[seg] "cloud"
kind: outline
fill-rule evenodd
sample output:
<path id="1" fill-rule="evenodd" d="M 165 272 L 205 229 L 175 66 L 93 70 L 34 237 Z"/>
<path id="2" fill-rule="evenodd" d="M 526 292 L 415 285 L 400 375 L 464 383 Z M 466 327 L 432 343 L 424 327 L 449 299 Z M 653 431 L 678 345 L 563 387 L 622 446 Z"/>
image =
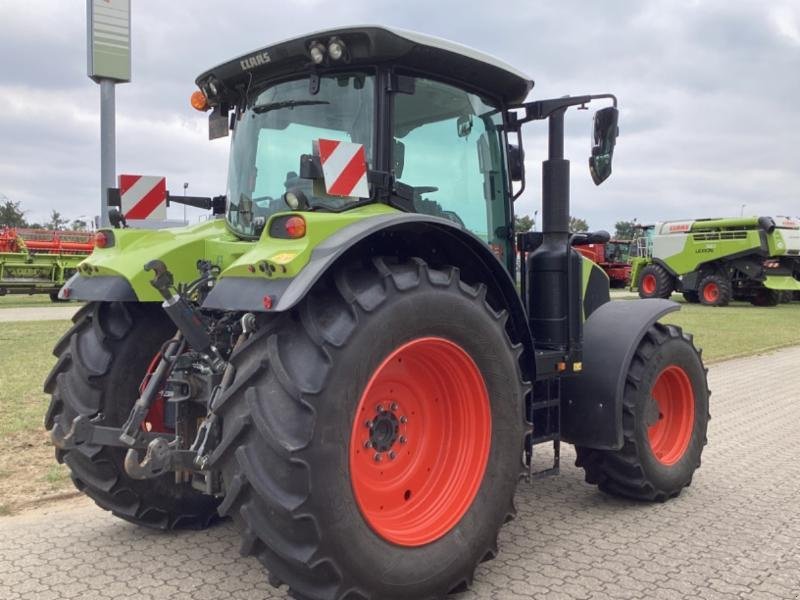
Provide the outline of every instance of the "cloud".
<path id="1" fill-rule="evenodd" d="M 519 0 L 498 5 L 423 1 L 353 1 L 338 4 L 333 12 L 320 0 L 286 3 L 240 2 L 228 6 L 206 0 L 189 2 L 136 3 L 133 8 L 133 83 L 117 86 L 117 171 L 167 175 L 169 187 L 177 192 L 188 181 L 190 194 L 211 195 L 224 192 L 227 166 L 227 140 L 207 141 L 206 117 L 188 107 L 195 77 L 208 67 L 288 37 L 348 23 L 384 23 L 455 40 L 495 55 L 528 73 L 537 81 L 532 98 L 613 91 L 620 99 L 621 131 L 612 179 L 595 189 L 587 168 L 591 114 L 568 112 L 566 151 L 572 162 L 573 213 L 596 227 L 612 228 L 614 221 L 636 217 L 641 221 L 736 214 L 742 209 L 759 214 L 798 213 L 800 147 L 796 141 L 800 116 L 793 103 L 800 90 L 800 9 L 794 1 L 742 2 L 670 0 L 541 3 Z M 0 192 L 22 202 L 32 218 L 44 219 L 52 207 L 71 217 L 95 212 L 99 197 L 99 89 L 86 75 L 84 2 L 0 1 L 4 22 L 0 53 L 4 58 L 0 82 Z M 546 127 L 534 123 L 525 130 L 529 182 L 516 210 L 531 213 L 539 207 L 539 173 L 546 146 Z"/>

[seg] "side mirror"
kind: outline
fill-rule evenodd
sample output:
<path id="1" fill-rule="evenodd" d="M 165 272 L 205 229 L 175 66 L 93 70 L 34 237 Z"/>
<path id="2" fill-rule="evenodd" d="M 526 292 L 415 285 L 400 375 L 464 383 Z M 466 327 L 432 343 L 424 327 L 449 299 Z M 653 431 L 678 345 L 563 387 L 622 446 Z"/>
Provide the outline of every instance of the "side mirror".
<path id="1" fill-rule="evenodd" d="M 507 147 L 508 167 L 511 180 L 515 182 L 519 182 L 523 180 L 524 176 L 524 152 L 518 145 L 508 144 Z"/>
<path id="2" fill-rule="evenodd" d="M 613 152 L 618 134 L 618 109 L 614 107 L 607 107 L 596 112 L 594 117 L 593 132 L 593 144 L 589 163 L 591 176 L 595 184 L 599 185 L 611 175 L 612 169 Z"/>

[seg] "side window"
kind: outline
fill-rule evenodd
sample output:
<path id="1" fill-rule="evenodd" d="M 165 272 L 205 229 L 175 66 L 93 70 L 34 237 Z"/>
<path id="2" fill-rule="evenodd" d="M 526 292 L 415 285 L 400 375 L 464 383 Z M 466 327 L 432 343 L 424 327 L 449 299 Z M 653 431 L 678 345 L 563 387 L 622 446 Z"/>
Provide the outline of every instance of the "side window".
<path id="1" fill-rule="evenodd" d="M 504 160 L 501 130 L 502 116 L 497 109 L 478 96 L 448 85 L 425 79 L 417 79 L 414 94 L 399 94 L 395 96 L 393 129 L 394 141 L 393 162 L 396 176 L 399 181 L 414 188 L 416 212 L 444 217 L 460 223 L 490 244 L 504 244 L 506 240 L 496 240 L 495 230 L 506 220 Z"/>

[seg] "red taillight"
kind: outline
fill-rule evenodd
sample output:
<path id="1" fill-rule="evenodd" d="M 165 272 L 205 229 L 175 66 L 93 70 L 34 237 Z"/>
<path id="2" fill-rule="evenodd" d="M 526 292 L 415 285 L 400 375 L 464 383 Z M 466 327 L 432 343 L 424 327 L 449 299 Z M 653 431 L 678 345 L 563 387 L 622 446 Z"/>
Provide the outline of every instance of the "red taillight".
<path id="1" fill-rule="evenodd" d="M 95 234 L 94 242 L 96 247 L 101 248 L 105 248 L 110 246 L 110 238 L 104 231 L 100 231 Z"/>
<path id="2" fill-rule="evenodd" d="M 286 232 L 290 238 L 295 239 L 303 237 L 306 232 L 306 222 L 302 217 L 296 216 L 292 216 L 286 220 L 284 225 Z"/>
<path id="3" fill-rule="evenodd" d="M 265 295 L 262 300 L 263 305 L 266 310 L 270 310 L 272 308 L 273 304 L 273 297 L 269 295 Z"/>

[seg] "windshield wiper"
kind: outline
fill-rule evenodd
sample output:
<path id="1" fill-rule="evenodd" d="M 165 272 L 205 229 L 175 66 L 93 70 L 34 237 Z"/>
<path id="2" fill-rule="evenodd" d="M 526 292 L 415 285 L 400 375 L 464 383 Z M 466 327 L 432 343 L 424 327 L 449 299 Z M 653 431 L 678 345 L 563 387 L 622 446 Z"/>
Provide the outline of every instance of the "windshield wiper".
<path id="1" fill-rule="evenodd" d="M 285 101 L 282 101 L 252 106 L 252 111 L 257 114 L 262 114 L 274 110 L 286 108 L 293 108 L 297 106 L 319 105 L 324 104 L 331 104 L 327 101 L 313 100 L 289 100 Z"/>

